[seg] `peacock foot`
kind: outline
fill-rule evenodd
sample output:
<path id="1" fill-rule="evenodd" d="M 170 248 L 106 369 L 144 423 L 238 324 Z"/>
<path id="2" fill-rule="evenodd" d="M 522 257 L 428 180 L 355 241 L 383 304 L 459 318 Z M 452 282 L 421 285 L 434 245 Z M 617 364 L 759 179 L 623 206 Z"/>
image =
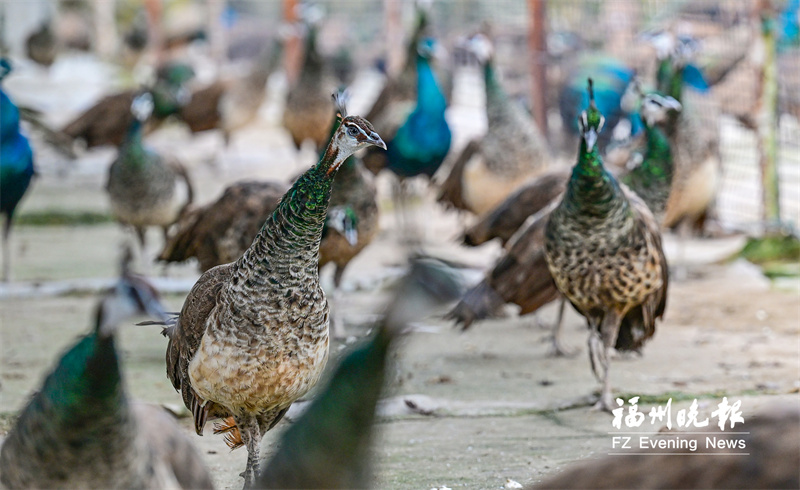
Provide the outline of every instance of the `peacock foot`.
<path id="1" fill-rule="evenodd" d="M 554 336 L 551 340 L 551 346 L 547 356 L 552 357 L 558 357 L 573 358 L 580 353 L 580 349 L 568 347 L 555 337 Z"/>
<path id="2" fill-rule="evenodd" d="M 618 406 L 614 401 L 613 397 L 610 392 L 606 392 L 601 394 L 597 402 L 593 406 L 593 410 L 604 411 L 610 413 L 613 411 L 611 410 L 618 408 Z"/>

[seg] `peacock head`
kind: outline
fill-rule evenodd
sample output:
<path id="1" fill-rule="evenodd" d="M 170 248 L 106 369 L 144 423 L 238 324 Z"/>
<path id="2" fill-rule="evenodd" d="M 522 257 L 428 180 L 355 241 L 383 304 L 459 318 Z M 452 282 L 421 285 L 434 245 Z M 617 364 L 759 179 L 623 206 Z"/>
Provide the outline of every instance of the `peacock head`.
<path id="1" fill-rule="evenodd" d="M 417 46 L 417 52 L 419 57 L 428 60 L 441 57 L 443 49 L 435 39 L 431 37 L 424 37 L 419 42 Z"/>
<path id="2" fill-rule="evenodd" d="M 154 106 L 154 102 L 152 94 L 148 91 L 141 93 L 134 98 L 131 104 L 131 113 L 138 121 L 143 122 L 147 120 L 153 112 Z"/>
<path id="3" fill-rule="evenodd" d="M 185 85 L 189 81 L 196 76 L 192 67 L 187 64 L 179 62 L 170 62 L 161 66 L 156 73 L 156 81 L 154 85 L 154 93 L 164 99 L 162 102 L 171 106 L 174 110 L 187 104 L 191 98 L 191 94 Z"/>
<path id="4" fill-rule="evenodd" d="M 478 33 L 469 40 L 468 48 L 473 54 L 481 65 L 485 64 L 493 58 L 494 52 L 492 43 L 486 35 L 482 33 Z"/>
<path id="5" fill-rule="evenodd" d="M 587 151 L 591 152 L 595 146 L 600 132 L 606 120 L 595 104 L 593 86 L 593 80 L 588 78 L 589 107 L 581 113 L 579 120 L 579 125 L 582 136 L 586 144 Z"/>
<path id="6" fill-rule="evenodd" d="M 358 232 L 357 228 L 358 222 L 358 218 L 353 209 L 348 206 L 335 206 L 328 211 L 328 216 L 326 222 L 329 227 L 337 232 L 353 247 L 357 245 L 358 239 Z"/>
<path id="7" fill-rule="evenodd" d="M 337 151 L 336 158 L 327 173 L 335 172 L 343 162 L 350 156 L 357 151 L 363 148 L 374 145 L 386 150 L 386 144 L 374 129 L 371 123 L 362 117 L 353 115 L 349 116 L 347 114 L 343 96 L 339 93 L 334 93 L 333 97 L 336 104 L 338 113 L 341 120 L 340 125 L 333 137 L 331 143 Z"/>
<path id="8" fill-rule="evenodd" d="M 700 45 L 698 41 L 692 37 L 687 35 L 680 35 L 676 37 L 674 46 L 671 54 L 672 58 L 672 62 L 675 67 L 684 67 L 691 63 L 697 53 L 700 49 Z"/>
<path id="9" fill-rule="evenodd" d="M 142 277 L 125 272 L 111 289 L 107 292 L 98 305 L 96 315 L 96 328 L 99 336 L 106 337 L 112 334 L 117 326 L 123 321 L 128 318 L 141 315 L 147 315 L 162 321 L 166 321 L 168 317 L 159 299 L 157 290 Z"/>
<path id="10" fill-rule="evenodd" d="M 640 111 L 640 115 L 647 125 L 651 127 L 665 120 L 670 111 L 679 112 L 682 108 L 681 104 L 675 99 L 669 96 L 665 96 L 655 93 L 650 93 L 643 97 Z"/>

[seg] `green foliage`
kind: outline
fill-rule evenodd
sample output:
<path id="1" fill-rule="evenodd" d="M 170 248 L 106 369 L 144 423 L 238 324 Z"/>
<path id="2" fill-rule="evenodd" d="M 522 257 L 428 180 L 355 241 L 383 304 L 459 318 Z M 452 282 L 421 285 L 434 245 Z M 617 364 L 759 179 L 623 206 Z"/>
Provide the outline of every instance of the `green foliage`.
<path id="1" fill-rule="evenodd" d="M 800 241 L 796 236 L 789 234 L 782 234 L 780 235 L 771 235 L 761 238 L 749 238 L 745 246 L 738 255 L 755 264 L 764 265 L 777 262 L 788 263 L 795 263 L 800 262 Z"/>
<path id="2" fill-rule="evenodd" d="M 15 218 L 16 225 L 27 226 L 72 226 L 95 225 L 103 224 L 112 222 L 114 218 L 109 214 L 90 211 L 70 211 L 49 209 L 44 211 L 27 212 L 16 217 Z"/>

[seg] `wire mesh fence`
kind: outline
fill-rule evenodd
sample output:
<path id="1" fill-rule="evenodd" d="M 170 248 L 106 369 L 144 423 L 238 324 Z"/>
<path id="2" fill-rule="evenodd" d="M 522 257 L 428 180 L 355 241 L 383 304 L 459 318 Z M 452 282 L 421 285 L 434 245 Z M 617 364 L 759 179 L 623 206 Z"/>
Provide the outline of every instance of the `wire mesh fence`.
<path id="1" fill-rule="evenodd" d="M 757 131 L 762 103 L 762 23 L 758 13 L 763 2 L 736 0 L 544 0 L 546 53 L 531 53 L 532 0 L 431 0 L 430 5 L 431 32 L 450 50 L 453 68 L 458 69 L 459 46 L 463 39 L 479 30 L 489 30 L 495 42 L 495 61 L 507 91 L 530 109 L 537 103 L 531 77 L 537 62 L 547 73 L 543 100 L 547 108 L 548 136 L 553 146 L 565 154 L 574 150 L 574 138 L 565 132 L 559 113 L 559 91 L 573 69 L 590 53 L 600 54 L 618 60 L 652 85 L 656 64 L 655 49 L 641 34 L 667 28 L 676 34 L 693 36 L 699 43 L 696 62 L 715 85 L 698 101 L 696 113 L 703 118 L 702 128 L 718 133 L 721 173 L 715 216 L 727 227 L 748 229 L 762 226 L 761 151 Z M 392 6 L 399 12 L 399 33 L 411 32 L 414 22 L 415 0 L 319 0 L 315 2 L 325 12 L 320 34 L 320 48 L 329 55 L 338 54 L 356 70 L 385 65 L 386 51 L 402 50 L 403 39 L 387 39 L 387 9 Z M 800 50 L 797 46 L 797 0 L 772 0 L 779 38 L 777 59 L 779 92 L 777 146 L 781 220 L 800 228 Z M 280 36 L 287 0 L 227 0 L 223 17 L 230 54 L 246 52 L 247 39 L 259 36 L 266 38 Z M 165 30 L 181 25 L 178 14 L 171 14 L 173 8 L 190 5 L 202 12 L 212 1 L 163 0 Z M 142 3 L 132 0 L 116 0 L 117 20 L 135 24 Z M 44 2 L 51 4 L 50 12 L 82 3 L 85 12 L 92 2 Z M 4 10 L 7 25 L 12 6 L 27 5 L 27 0 L 6 0 Z M 126 27 L 120 24 L 119 34 L 124 36 Z"/>

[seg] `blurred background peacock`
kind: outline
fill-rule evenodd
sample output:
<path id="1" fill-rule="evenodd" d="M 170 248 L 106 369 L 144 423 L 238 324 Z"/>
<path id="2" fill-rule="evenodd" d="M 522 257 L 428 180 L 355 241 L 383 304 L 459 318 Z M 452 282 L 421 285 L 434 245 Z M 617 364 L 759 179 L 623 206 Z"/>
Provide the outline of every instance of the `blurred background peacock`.
<path id="1" fill-rule="evenodd" d="M 20 114 L 19 109 L 0 86 L 0 213 L 6 217 L 3 226 L 3 261 L 2 278 L 4 282 L 10 280 L 11 258 L 10 244 L 9 239 L 16 209 L 27 191 L 35 173 L 33 152 L 29 140 L 20 130 Z M 0 61 L 0 83 L 11 70 L 11 64 L 3 57 Z"/>

